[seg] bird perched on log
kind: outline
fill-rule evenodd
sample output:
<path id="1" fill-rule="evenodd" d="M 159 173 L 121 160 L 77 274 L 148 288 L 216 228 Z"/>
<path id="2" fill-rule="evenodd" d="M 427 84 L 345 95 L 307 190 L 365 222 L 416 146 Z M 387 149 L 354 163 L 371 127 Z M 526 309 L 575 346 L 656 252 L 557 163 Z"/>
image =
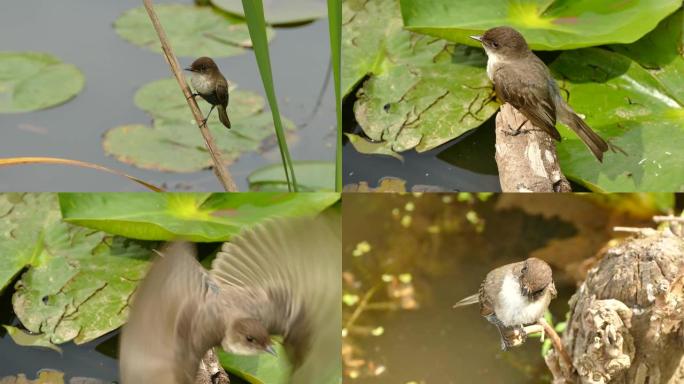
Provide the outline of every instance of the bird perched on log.
<path id="1" fill-rule="evenodd" d="M 523 36 L 511 27 L 497 27 L 487 30 L 482 36 L 470 36 L 481 43 L 488 57 L 487 68 L 487 75 L 493 83 L 497 95 L 501 100 L 510 104 L 520 112 L 536 127 L 543 130 L 558 142 L 562 139 L 555 125 L 558 119 L 575 132 L 601 163 L 604 153 L 609 149 L 625 153 L 618 147 L 610 144 L 595 132 L 585 122 L 564 100 L 556 83 L 545 64 L 529 48 Z"/>
<path id="2" fill-rule="evenodd" d="M 340 352 L 341 307 L 339 303 L 341 295 L 341 235 L 339 215 L 330 214 L 314 218 L 291 218 L 270 220 L 246 230 L 223 245 L 212 264 L 211 271 L 205 270 L 195 258 L 194 246 L 184 242 L 172 243 L 162 250 L 135 294 L 129 319 L 122 332 L 120 346 L 121 384 L 165 383 L 170 384 L 194 384 L 202 358 L 211 348 L 220 346 L 229 353 L 251 355 L 264 352 L 275 354 L 271 335 L 282 335 L 284 348 L 293 366 L 291 384 L 309 384 L 341 377 Z"/>
<path id="3" fill-rule="evenodd" d="M 536 258 L 529 258 L 524 261 L 508 264 L 497 268 L 489 272 L 481 285 L 478 293 L 467 297 L 455 304 L 453 308 L 480 303 L 480 314 L 497 327 L 501 337 L 501 346 L 504 351 L 512 346 L 510 334 L 514 332 L 525 337 L 522 327 L 537 322 L 545 313 L 551 300 L 557 293 L 553 282 L 551 267 L 545 262 Z"/>

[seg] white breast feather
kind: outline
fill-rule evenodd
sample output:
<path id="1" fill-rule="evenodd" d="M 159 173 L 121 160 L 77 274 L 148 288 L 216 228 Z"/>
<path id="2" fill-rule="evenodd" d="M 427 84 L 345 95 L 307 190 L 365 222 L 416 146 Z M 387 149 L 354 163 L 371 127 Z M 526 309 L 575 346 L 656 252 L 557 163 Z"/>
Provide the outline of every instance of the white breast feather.
<path id="1" fill-rule="evenodd" d="M 194 73 L 191 79 L 191 83 L 194 89 L 199 93 L 208 94 L 206 93 L 211 93 L 214 91 L 209 80 L 208 76 L 201 74 Z"/>
<path id="2" fill-rule="evenodd" d="M 488 57 L 487 66 L 487 72 L 488 78 L 492 81 L 493 81 L 493 77 L 496 67 L 504 62 L 501 57 L 485 48 L 485 52 L 486 52 Z"/>
<path id="3" fill-rule="evenodd" d="M 517 280 L 512 274 L 508 274 L 504 278 L 498 299 L 498 305 L 494 308 L 497 318 L 506 326 L 513 326 L 530 324 L 535 322 L 543 316 L 544 312 L 547 307 L 551 297 L 547 294 L 544 299 L 533 302 L 528 301 L 526 297 L 521 294 L 521 289 Z"/>

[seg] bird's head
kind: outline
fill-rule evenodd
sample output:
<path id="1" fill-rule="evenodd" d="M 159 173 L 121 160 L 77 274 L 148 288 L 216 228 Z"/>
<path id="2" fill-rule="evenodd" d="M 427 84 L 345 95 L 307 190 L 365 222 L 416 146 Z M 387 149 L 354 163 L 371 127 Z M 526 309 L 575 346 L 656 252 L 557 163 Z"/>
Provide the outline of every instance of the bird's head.
<path id="1" fill-rule="evenodd" d="M 537 258 L 529 258 L 523 262 L 519 272 L 520 287 L 522 291 L 522 295 L 529 297 L 534 301 L 548 292 L 555 298 L 556 292 L 552 277 L 552 271 L 549 265 L 545 262 Z"/>
<path id="2" fill-rule="evenodd" d="M 184 68 L 187 70 L 195 73 L 206 74 L 218 70 L 218 68 L 216 64 L 211 58 L 207 57 L 200 57 L 193 62 L 190 67 Z"/>
<path id="3" fill-rule="evenodd" d="M 269 333 L 265 326 L 258 320 L 250 318 L 244 318 L 233 321 L 230 331 L 226 335 L 222 342 L 222 347 L 228 352 L 240 355 L 253 355 L 265 352 L 276 355 Z"/>
<path id="4" fill-rule="evenodd" d="M 471 38 L 480 42 L 488 55 L 492 55 L 503 58 L 514 58 L 523 56 L 529 52 L 528 46 L 523 36 L 516 30 L 510 27 L 503 26 L 489 29 L 482 36 L 470 36 Z"/>

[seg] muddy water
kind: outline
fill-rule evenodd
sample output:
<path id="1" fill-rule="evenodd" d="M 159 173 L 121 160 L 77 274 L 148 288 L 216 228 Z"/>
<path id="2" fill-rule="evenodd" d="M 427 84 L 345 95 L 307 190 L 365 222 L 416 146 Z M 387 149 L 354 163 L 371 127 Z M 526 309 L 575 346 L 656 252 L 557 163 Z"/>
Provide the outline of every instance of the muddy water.
<path id="1" fill-rule="evenodd" d="M 386 383 L 538 383 L 546 378 L 547 372 L 540 353 L 542 347 L 537 339 L 531 339 L 525 345 L 507 352 L 501 352 L 498 331 L 480 316 L 476 306 L 455 310 L 450 307 L 460 299 L 476 292 L 486 273 L 497 266 L 525 258 L 531 252 L 553 240 L 575 235 L 572 225 L 556 220 L 545 220 L 516 211 L 498 212 L 494 210 L 495 197 L 491 200 L 471 206 L 461 203 L 445 204 L 439 195 L 377 197 L 357 194 L 344 197 L 344 272 L 350 272 L 366 287 L 378 283 L 382 274 L 411 273 L 418 309 L 391 311 L 374 310 L 363 313 L 355 324 L 372 327 L 383 326 L 382 336 L 355 336 L 350 339 L 358 345 L 362 358 L 384 368 L 381 375 L 345 381 L 367 384 Z M 564 318 L 567 308 L 567 300 L 575 288 L 557 283 L 560 294 L 551 307 L 556 318 Z M 464 217 L 472 208 L 485 224 L 480 233 Z M 360 241 L 367 241 L 371 246 L 371 252 L 359 257 L 350 256 Z M 381 289 L 372 301 L 383 302 L 389 298 Z M 405 229 L 400 223 L 405 215 L 412 216 L 410 227 Z M 443 229 L 441 233 L 424 234 L 436 225 Z M 413 204 L 413 211 L 406 211 L 407 203 Z"/>

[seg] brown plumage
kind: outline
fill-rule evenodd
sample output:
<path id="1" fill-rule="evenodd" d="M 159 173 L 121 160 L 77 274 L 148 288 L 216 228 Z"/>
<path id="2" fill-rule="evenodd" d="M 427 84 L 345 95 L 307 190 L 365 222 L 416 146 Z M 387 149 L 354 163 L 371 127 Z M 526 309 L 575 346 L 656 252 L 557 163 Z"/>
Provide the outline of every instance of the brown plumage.
<path id="1" fill-rule="evenodd" d="M 231 353 L 250 354 L 272 351 L 270 335 L 283 335 L 283 345 L 294 365 L 291 383 L 298 384 L 330 381 L 328 375 L 341 375 L 339 363 L 341 317 L 339 277 L 341 273 L 341 243 L 339 214 L 316 218 L 294 218 L 270 220 L 246 230 L 223 245 L 208 272 L 196 261 L 194 247 L 187 243 L 173 243 L 162 251 L 136 293 L 129 319 L 122 332 L 120 360 L 122 384 L 164 383 L 173 384 L 193 384 L 201 360 L 209 349 L 218 346 Z"/>
<path id="2" fill-rule="evenodd" d="M 551 269 L 548 264 L 538 258 L 529 258 L 524 261 L 505 265 L 494 269 L 487 274 L 479 289 L 478 293 L 467 297 L 455 304 L 453 308 L 479 303 L 480 307 L 480 314 L 497 327 L 500 333 L 502 342 L 502 348 L 506 350 L 510 345 L 505 336 L 508 329 L 519 328 L 537 321 L 546 310 L 550 301 L 556 294 Z"/>
<path id="3" fill-rule="evenodd" d="M 558 86 L 546 66 L 529 48 L 522 35 L 511 27 L 497 27 L 488 30 L 481 36 L 472 37 L 481 42 L 488 56 L 487 74 L 494 84 L 497 96 L 503 101 L 509 103 L 525 116 L 534 126 L 542 129 L 557 141 L 561 141 L 561 136 L 555 126 L 557 118 L 574 131 L 599 161 L 603 161 L 603 153 L 610 149 L 620 149 L 611 145 L 591 129 L 572 109 L 561 96 Z"/>
<path id="4" fill-rule="evenodd" d="M 193 62 L 186 70 L 193 72 L 191 83 L 196 92 L 192 97 L 200 96 L 212 106 L 204 121 L 205 124 L 214 108 L 217 108 L 219 115 L 219 119 L 226 128 L 231 129 L 231 124 L 227 112 L 227 108 L 229 101 L 229 88 L 228 83 L 216 64 L 210 57 L 200 57 Z"/>

